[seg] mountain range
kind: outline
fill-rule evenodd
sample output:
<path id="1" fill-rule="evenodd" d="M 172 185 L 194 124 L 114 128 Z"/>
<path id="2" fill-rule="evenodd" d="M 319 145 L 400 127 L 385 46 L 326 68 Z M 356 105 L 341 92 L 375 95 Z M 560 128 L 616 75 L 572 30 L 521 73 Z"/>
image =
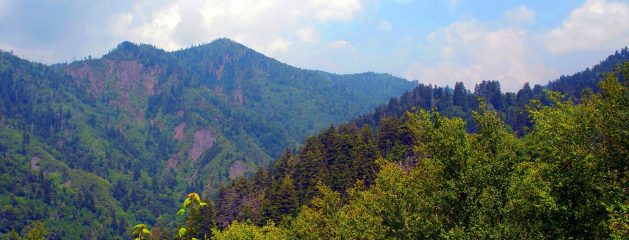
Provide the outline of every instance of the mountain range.
<path id="1" fill-rule="evenodd" d="M 629 51 L 622 49 L 591 69 L 531 88 L 527 83 L 518 93 L 501 93 L 499 81 L 484 81 L 468 91 L 460 82 L 453 88 L 420 84 L 386 74 L 368 73 L 342 75 L 293 67 L 263 55 L 228 39 L 219 39 L 210 43 L 168 53 L 151 45 L 123 42 L 101 58 L 50 65 L 36 63 L 21 59 L 8 52 L 0 52 L 0 152 L 4 157 L 0 169 L 0 233 L 19 232 L 35 220 L 43 221 L 50 232 L 50 239 L 109 238 L 126 235 L 130 225 L 140 222 L 165 226 L 177 219 L 172 213 L 186 192 L 200 192 L 205 197 L 217 199 L 218 216 L 223 216 L 222 225 L 244 217 L 239 204 L 261 204 L 259 196 L 237 193 L 247 178 L 259 176 L 268 169 L 274 169 L 291 159 L 293 150 L 306 153 L 308 159 L 351 136 L 366 142 L 371 165 L 379 155 L 388 159 L 405 159 L 413 151 L 404 132 L 399 130 L 405 113 L 415 108 L 434 109 L 449 117 L 459 117 L 468 122 L 467 131 L 478 131 L 472 114 L 482 106 L 495 111 L 520 135 L 527 133 L 532 126 L 525 108 L 534 100 L 546 104 L 550 103 L 544 88 L 559 91 L 578 102 L 584 89 L 598 90 L 596 85 L 617 63 L 629 61 Z M 356 169 L 356 174 L 342 173 L 335 166 L 353 165 L 341 159 L 352 159 L 335 147 L 324 162 L 303 161 L 292 172 L 311 170 L 322 165 L 337 170 L 313 177 L 307 174 L 293 175 L 299 190 L 298 205 L 307 203 L 315 194 L 316 179 L 330 181 L 333 190 L 343 191 L 357 179 L 373 181 L 374 174 L 365 177 L 365 169 Z M 261 219 L 281 219 L 281 213 L 268 212 Z M 374 130 L 355 130 L 368 124 Z"/>
<path id="2" fill-rule="evenodd" d="M 414 87 L 416 83 L 386 74 L 368 73 L 341 75 L 289 66 L 228 39 L 219 39 L 210 43 L 172 52 L 168 52 L 149 45 L 124 42 L 99 59 L 88 58 L 70 63 L 46 65 L 23 60 L 8 52 L 0 52 L 0 150 L 4 157 L 1 171 L 0 232 L 7 233 L 13 229 L 20 230 L 32 220 L 54 221 L 53 236 L 64 238 L 77 238 L 88 232 L 100 237 L 118 235 L 126 230 L 128 222 L 155 222 L 185 192 L 195 191 L 213 195 L 220 184 L 255 171 L 258 167 L 269 166 L 284 148 L 300 144 L 303 138 L 333 124 L 348 120 Z M 83 223 L 76 227 L 77 220 Z"/>

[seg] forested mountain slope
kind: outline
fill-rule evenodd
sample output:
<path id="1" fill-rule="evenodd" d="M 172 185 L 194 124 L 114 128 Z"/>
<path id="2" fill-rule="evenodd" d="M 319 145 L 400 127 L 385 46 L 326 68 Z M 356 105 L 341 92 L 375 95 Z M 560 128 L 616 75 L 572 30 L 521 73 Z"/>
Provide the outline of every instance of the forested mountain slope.
<path id="1" fill-rule="evenodd" d="M 196 225 L 196 219 L 208 219 L 214 216 L 191 211 L 182 225 L 193 231 L 182 234 L 187 237 L 211 236 L 215 239 L 323 239 L 610 239 L 628 239 L 629 225 L 627 220 L 629 164 L 629 114 L 629 84 L 610 73 L 599 85 L 599 93 L 586 95 L 578 105 L 564 101 L 555 92 L 547 95 L 553 106 L 533 105 L 530 110 L 533 126 L 521 139 L 516 136 L 495 112 L 482 107 L 473 117 L 477 124 L 477 133 L 467 132 L 464 120 L 421 109 L 407 113 L 396 129 L 411 141 L 393 144 L 407 146 L 410 154 L 403 158 L 396 156 L 363 157 L 388 140 L 365 137 L 368 127 L 342 126 L 309 139 L 310 144 L 301 149 L 297 156 L 287 154 L 279 160 L 271 171 L 248 182 L 236 182 L 219 202 L 216 218 L 219 228 L 224 215 L 222 207 L 239 205 L 222 205 L 222 201 L 231 201 L 237 192 L 262 196 L 263 207 L 260 212 L 251 211 L 255 198 L 247 197 L 237 217 L 248 216 L 232 222 L 221 231 L 209 230 L 210 224 Z M 345 189 L 336 190 L 347 178 L 359 181 Z M 629 78 L 629 62 L 615 73 Z M 336 139 L 341 145 L 326 145 L 330 139 Z M 310 165 L 319 167 L 305 172 L 303 166 Z M 361 175 L 361 169 L 374 170 L 379 171 Z M 325 157 L 311 158 L 317 151 Z M 347 162 L 359 163 L 358 168 Z"/>
<path id="2" fill-rule="evenodd" d="M 233 221 L 249 221 L 254 224 L 263 225 L 269 220 L 279 223 L 287 216 L 300 216 L 285 226 L 287 236 L 317 237 L 308 233 L 309 224 L 320 224 L 327 220 L 330 208 L 340 210 L 339 204 L 357 196 L 355 190 L 349 190 L 360 180 L 358 191 L 378 183 L 380 175 L 412 171 L 422 160 L 438 157 L 445 161 L 454 158 L 462 164 L 477 155 L 456 155 L 477 151 L 496 155 L 491 158 L 498 162 L 482 161 L 475 166 L 480 171 L 488 171 L 487 179 L 498 177 L 500 161 L 511 161 L 503 158 L 538 158 L 549 159 L 553 156 L 538 155 L 552 148 L 561 148 L 568 154 L 586 151 L 580 148 L 568 149 L 572 146 L 559 146 L 547 139 L 538 139 L 540 135 L 567 134 L 543 132 L 556 128 L 562 118 L 575 124 L 575 130 L 602 127 L 614 135 L 615 143 L 599 142 L 601 132 L 569 137 L 582 137 L 579 147 L 601 146 L 617 155 L 609 156 L 607 152 L 591 153 L 607 156 L 618 173 L 626 178 L 627 168 L 626 142 L 626 116 L 627 84 L 629 53 L 626 48 L 594 67 L 600 74 L 588 74 L 592 79 L 585 78 L 582 72 L 550 83 L 562 82 L 565 86 L 579 86 L 564 83 L 571 80 L 592 84 L 580 87 L 599 92 L 602 80 L 607 78 L 607 92 L 598 95 L 586 94 L 587 103 L 577 108 L 595 115 L 574 116 L 572 103 L 561 102 L 566 100 L 582 102 L 581 95 L 572 95 L 573 89 L 556 88 L 563 96 L 545 91 L 546 87 L 538 85 L 531 89 L 527 84 L 517 94 L 511 93 L 502 94 L 497 81 L 486 81 L 476 86 L 474 95 L 459 84 L 453 89 L 422 85 L 378 108 L 372 113 L 345 124 L 329 128 L 306 139 L 305 145 L 298 149 L 287 149 L 271 169 L 262 169 L 250 180 L 242 178 L 222 189 L 216 202 L 216 223 L 219 228 L 227 227 Z M 564 233 L 556 229 L 534 229 L 536 234 L 547 231 L 552 236 L 590 236 L 607 230 L 585 226 L 595 220 L 580 219 L 582 226 L 570 228 L 570 223 L 554 219 Z M 380 187 L 396 187 L 394 194 L 388 189 L 373 190 L 393 195 L 389 197 L 369 195 L 361 204 L 382 200 L 377 207 L 387 209 L 388 201 L 421 201 L 424 195 L 408 195 L 406 200 L 392 198 L 410 190 L 400 185 Z M 381 180 L 394 185 L 399 181 L 420 181 L 422 175 L 430 172 L 418 172 L 414 175 Z M 555 186 L 562 204 L 570 204 L 561 191 L 574 191 Z M 607 113 L 613 126 L 592 125 L 587 118 L 598 119 L 599 124 L 605 124 Z M 553 216 L 574 218 L 580 213 L 565 211 Z M 340 237 L 341 232 L 323 230 L 317 234 Z M 346 211 L 370 211 L 361 205 L 349 207 Z M 499 148 L 512 148 L 509 156 L 498 155 Z M 458 188 L 462 195 L 472 187 L 466 182 Z M 324 199 L 311 200 L 320 194 L 319 183 L 324 185 Z M 393 213 L 384 225 L 398 223 Z M 424 111 L 434 109 L 433 113 L 414 113 L 413 107 Z M 447 150 L 471 143 L 470 149 Z M 464 171 L 455 165 L 448 165 L 449 171 Z M 546 179 L 542 181 L 560 181 L 552 184 L 562 185 L 562 179 Z M 453 225 L 457 216 L 443 219 Z M 601 69 L 616 69 L 610 76 Z M 602 206 L 598 205 L 586 211 L 599 211 Z M 470 219 L 458 224 L 470 227 Z M 387 167 L 388 173 L 378 173 L 383 166 Z M 244 228 L 237 231 L 247 231 L 247 225 L 236 225 Z M 334 229 L 337 223 L 330 222 L 328 227 Z M 353 229 L 359 232 L 376 226 L 371 225 L 365 229 Z M 472 171 L 469 180 L 477 178 Z M 573 201 L 595 201 L 591 198 Z M 492 142 L 504 137 L 505 142 Z M 349 212 L 336 212 L 360 217 Z M 608 97 L 605 103 L 596 102 Z M 385 162 L 378 163 L 378 158 L 383 158 Z M 550 120 L 553 126 L 535 124 L 547 124 Z M 611 210 L 606 214 L 619 214 Z M 567 114 L 561 117 L 551 114 Z M 615 178 L 615 173 L 606 177 Z M 435 184 L 450 184 L 448 181 Z M 530 235 L 535 239 L 541 235 Z M 481 104 L 477 98 L 484 98 Z M 506 235 L 492 235 L 512 238 Z M 473 134 L 466 134 L 461 129 Z M 518 139 L 517 135 L 526 137 Z M 402 227 L 397 225 L 387 227 Z"/>
<path id="3" fill-rule="evenodd" d="M 613 72 L 618 65 L 623 63 L 629 61 L 629 48 L 626 47 L 609 56 L 593 67 L 572 75 L 566 76 L 562 76 L 558 79 L 548 83 L 547 88 L 554 91 L 559 91 L 569 96 L 574 96 L 576 100 L 580 98 L 584 90 L 589 88 L 594 91 L 599 91 L 598 81 L 599 83 L 605 73 Z"/>
<path id="4" fill-rule="evenodd" d="M 34 220 L 42 220 L 53 238 L 78 238 L 82 236 L 109 238 L 123 234 L 130 222 L 169 223 L 173 215 L 168 211 L 184 192 L 196 191 L 210 193 L 216 190 L 220 183 L 253 172 L 257 166 L 265 166 L 285 148 L 299 143 L 306 136 L 332 124 L 347 120 L 415 86 L 413 82 L 383 74 L 368 73 L 353 75 L 339 75 L 292 67 L 265 56 L 228 39 L 220 39 L 207 44 L 168 53 L 152 46 L 123 42 L 103 57 L 50 66 L 29 62 L 6 52 L 0 52 L 0 150 L 3 160 L 0 182 L 0 232 L 19 231 Z"/>

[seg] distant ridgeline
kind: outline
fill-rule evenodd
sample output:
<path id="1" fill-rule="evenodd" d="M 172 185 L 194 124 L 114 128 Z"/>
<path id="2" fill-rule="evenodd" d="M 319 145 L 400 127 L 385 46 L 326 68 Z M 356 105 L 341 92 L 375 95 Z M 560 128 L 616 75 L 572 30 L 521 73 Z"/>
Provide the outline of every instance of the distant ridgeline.
<path id="1" fill-rule="evenodd" d="M 421 84 L 414 89 L 405 93 L 400 98 L 391 98 L 388 104 L 379 106 L 373 111 L 356 118 L 353 122 L 360 126 L 367 124 L 375 127 L 384 117 L 402 117 L 406 112 L 416 108 L 429 110 L 434 107 L 441 113 L 450 117 L 459 117 L 466 121 L 468 131 L 475 131 L 477 127 L 470 112 L 478 110 L 479 104 L 478 99 L 482 98 L 489 109 L 495 111 L 500 114 L 502 119 L 520 136 L 524 134 L 531 124 L 525 108 L 532 100 L 538 100 L 545 104 L 550 103 L 546 96 L 544 89 L 561 92 L 564 96 L 571 99 L 575 102 L 579 102 L 583 92 L 587 89 L 595 92 L 599 91 L 598 83 L 604 78 L 603 73 L 613 72 L 618 64 L 629 61 L 629 51 L 627 47 L 617 51 L 593 67 L 569 76 L 562 76 L 558 79 L 550 82 L 546 86 L 536 85 L 532 88 L 527 82 L 517 93 L 501 93 L 499 81 L 484 81 L 474 87 L 474 93 L 469 90 L 460 82 L 455 84 L 454 89 L 447 87 L 442 87 Z"/>
<path id="2" fill-rule="evenodd" d="M 371 112 L 344 124 L 328 128 L 306 139 L 304 145 L 297 149 L 286 149 L 271 169 L 261 169 L 251 179 L 239 178 L 221 189 L 216 200 L 216 215 L 205 217 L 214 219 L 219 229 L 227 228 L 233 221 L 240 221 L 218 235 L 224 237 L 232 234 L 281 234 L 272 238 L 290 237 L 305 238 L 310 234 L 325 239 L 356 237 L 370 239 L 371 229 L 379 229 L 387 233 L 374 239 L 389 237 L 415 239 L 419 236 L 430 238 L 446 236 L 476 238 L 518 238 L 609 237 L 601 234 L 611 232 L 628 234 L 629 225 L 614 225 L 616 229 L 606 229 L 610 224 L 626 221 L 629 136 L 626 131 L 629 127 L 626 78 L 629 74 L 629 51 L 624 48 L 592 68 L 551 82 L 546 87 L 538 85 L 532 88 L 527 84 L 516 93 L 502 94 L 498 81 L 485 81 L 475 86 L 473 94 L 458 82 L 454 88 L 421 85 Z M 425 176 L 432 180 L 431 171 L 449 171 L 452 175 L 440 176 L 444 182 L 422 182 L 424 189 L 410 189 Z M 616 200 L 625 199 L 608 206 L 609 200 L 598 196 L 606 191 L 595 188 L 606 183 L 607 178 L 616 190 L 608 189 Z M 571 176 L 587 165 L 594 168 L 581 178 L 597 178 L 596 186 Z M 506 194 L 524 194 L 528 191 L 538 196 L 518 195 L 522 199 L 514 199 L 511 206 L 492 198 L 506 199 Z M 520 235 L 497 232 L 507 218 L 513 220 L 512 230 Z M 416 168 L 422 160 L 437 159 L 439 165 Z M 413 210 L 428 210 L 426 218 L 412 218 Z M 518 209 L 518 204 L 535 204 L 539 209 Z M 599 85 L 606 77 L 607 92 L 601 95 Z M 403 221 L 415 221 L 417 229 L 408 229 Z M 417 169 L 416 175 L 403 177 L 390 175 L 406 173 Z M 250 225 L 264 226 L 270 220 L 281 225 L 279 229 L 273 225 L 257 228 Z M 584 95 L 588 102 L 575 107 L 563 100 L 581 103 Z M 578 165 L 574 170 L 555 161 L 570 165 L 573 157 Z M 420 226 L 431 228 L 431 235 L 422 235 Z M 561 124 L 573 123 L 575 129 L 563 129 Z M 484 233 L 482 223 L 496 228 Z M 423 197 L 447 202 L 422 202 Z M 418 112 L 412 109 L 430 110 L 435 108 L 435 113 Z M 378 212 L 391 218 L 367 215 Z M 600 143 L 601 134 L 612 136 Z M 477 226 L 479 235 L 468 235 Z M 561 97 L 545 89 L 561 92 Z M 447 209 L 431 209 L 445 204 Z M 534 122 L 551 125 L 535 126 Z M 431 215 L 446 219 L 430 219 Z M 564 186 L 562 180 L 574 185 Z M 589 154 L 593 154 L 586 159 L 578 159 Z M 600 159 L 587 162 L 590 157 Z M 623 83 L 621 88 L 614 78 Z M 482 204 L 486 209 L 475 209 Z M 548 137 L 557 137 L 557 143 Z M 483 216 L 488 219 L 470 219 Z M 347 230 L 348 226 L 360 228 Z M 503 184 L 515 184 L 509 188 Z M 383 167 L 388 170 L 379 174 Z"/>
<path id="3" fill-rule="evenodd" d="M 194 191 L 209 195 L 230 179 L 252 174 L 259 166 L 269 166 L 284 148 L 300 144 L 305 137 L 333 124 L 349 120 L 414 87 L 416 83 L 385 74 L 368 73 L 341 75 L 297 68 L 284 64 L 227 39 L 220 39 L 207 44 L 168 53 L 149 45 L 139 45 L 124 41 L 104 57 L 48 66 L 21 59 L 10 53 L 0 51 L 0 154 L 3 162 L 0 166 L 0 238 L 12 231 L 19 233 L 35 229 L 35 221 L 42 221 L 51 239 L 110 238 L 125 235 L 130 225 L 139 222 L 167 225 L 175 219 L 171 211 L 184 193 Z"/>

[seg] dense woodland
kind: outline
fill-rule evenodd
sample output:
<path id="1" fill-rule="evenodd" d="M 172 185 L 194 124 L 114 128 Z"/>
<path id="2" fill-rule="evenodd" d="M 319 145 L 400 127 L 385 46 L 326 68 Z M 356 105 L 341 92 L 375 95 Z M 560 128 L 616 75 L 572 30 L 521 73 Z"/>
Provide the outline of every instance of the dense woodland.
<path id="1" fill-rule="evenodd" d="M 102 58 L 49 66 L 25 61 L 5 52 L 0 52 L 0 152 L 4 158 L 0 171 L 0 238 L 46 236 L 50 239 L 173 238 L 261 239 L 502 238 L 627 238 L 627 164 L 628 94 L 627 85 L 629 51 L 625 48 L 588 70 L 550 82 L 547 86 L 525 86 L 516 93 L 502 93 L 498 81 L 484 81 L 469 91 L 461 82 L 450 88 L 415 84 L 392 76 L 372 73 L 341 75 L 297 69 L 268 58 L 226 39 L 172 53 L 126 42 Z M 392 96 L 400 96 L 379 107 L 374 107 Z M 376 109 L 351 121 L 354 116 Z"/>
<path id="2" fill-rule="evenodd" d="M 544 95 L 549 104 L 533 99 L 527 108 L 532 127 L 520 138 L 490 105 L 481 99 L 479 110 L 472 113 L 476 131 L 470 133 L 463 118 L 450 118 L 433 109 L 429 111 L 421 109 L 406 113 L 403 117 L 383 117 L 374 133 L 368 124 L 361 128 L 354 124 L 346 124 L 326 129 L 316 136 L 309 137 L 298 151 L 286 150 L 270 170 L 261 169 L 250 179 L 241 178 L 233 182 L 229 188 L 222 188 L 215 204 L 197 205 L 182 222 L 184 231 L 177 234 L 180 238 L 247 239 L 438 239 L 445 238 L 468 239 L 599 239 L 603 238 L 622 239 L 629 237 L 629 114 L 629 70 L 629 62 L 625 62 L 598 84 L 599 93 L 585 92 L 577 105 L 559 92 L 546 91 Z M 141 236 L 153 239 L 171 238 L 156 226 L 151 232 Z"/>
<path id="3" fill-rule="evenodd" d="M 89 58 L 71 63 L 49 66 L 23 60 L 8 52 L 0 52 L 0 154 L 3 162 L 0 168 L 0 238 L 13 231 L 19 233 L 27 231 L 39 220 L 46 228 L 50 239 L 63 239 L 128 237 L 126 231 L 135 223 L 173 225 L 177 217 L 171 211 L 185 193 L 194 191 L 207 195 L 217 195 L 221 183 L 255 172 L 257 167 L 270 165 L 284 148 L 298 144 L 309 134 L 318 132 L 330 124 L 347 120 L 413 88 L 417 84 L 390 75 L 371 73 L 340 75 L 291 67 L 227 39 L 220 39 L 210 43 L 168 53 L 149 45 L 141 45 L 125 42 L 101 58 Z"/>

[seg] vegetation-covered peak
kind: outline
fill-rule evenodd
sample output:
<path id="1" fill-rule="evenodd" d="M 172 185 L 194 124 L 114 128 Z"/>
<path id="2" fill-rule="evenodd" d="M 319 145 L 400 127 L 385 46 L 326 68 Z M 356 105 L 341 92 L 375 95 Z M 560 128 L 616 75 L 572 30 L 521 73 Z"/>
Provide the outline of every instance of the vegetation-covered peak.
<path id="1" fill-rule="evenodd" d="M 123 41 L 115 48 L 103 57 L 104 58 L 112 60 L 129 60 L 150 59 L 154 58 L 165 53 L 165 51 L 156 47 L 152 45 L 146 44 L 139 44 L 133 43 L 129 41 Z"/>
<path id="2" fill-rule="evenodd" d="M 274 61 L 273 59 L 262 54 L 235 41 L 225 38 L 220 38 L 208 43 L 173 52 L 178 59 L 182 59 L 186 61 L 203 61 L 224 62 L 228 62 L 235 60 L 247 59 L 246 63 L 251 64 L 261 61 Z"/>
<path id="3" fill-rule="evenodd" d="M 218 38 L 205 45 L 210 46 L 227 46 L 235 48 L 248 49 L 250 49 L 249 48 L 239 43 L 228 38 Z"/>

